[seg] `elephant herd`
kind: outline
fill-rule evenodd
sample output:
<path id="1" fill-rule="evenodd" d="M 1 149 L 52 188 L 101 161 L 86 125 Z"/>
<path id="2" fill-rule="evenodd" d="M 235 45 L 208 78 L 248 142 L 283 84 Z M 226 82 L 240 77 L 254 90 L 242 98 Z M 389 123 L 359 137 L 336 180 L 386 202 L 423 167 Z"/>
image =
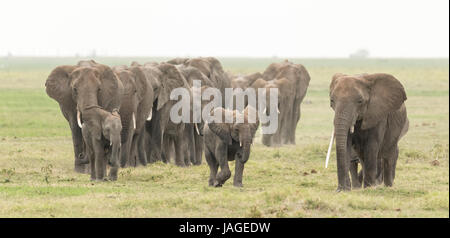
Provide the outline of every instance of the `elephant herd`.
<path id="1" fill-rule="evenodd" d="M 262 143 L 267 146 L 280 146 L 284 144 L 295 144 L 295 131 L 301 115 L 301 104 L 306 94 L 310 79 L 310 75 L 303 65 L 285 61 L 270 64 L 263 73 L 244 75 L 235 75 L 225 72 L 220 61 L 213 57 L 177 58 L 164 62 L 132 63 L 128 66 L 124 65 L 111 67 L 91 60 L 80 61 L 75 65 L 62 65 L 52 70 L 45 84 L 47 94 L 58 102 L 62 113 L 68 122 L 72 133 L 76 172 L 91 174 L 91 180 L 117 180 L 118 168 L 142 166 L 159 161 L 169 163 L 172 159 L 175 164 L 182 167 L 201 164 L 204 155 L 210 169 L 209 186 L 221 187 L 231 176 L 228 161 L 236 161 L 233 185 L 241 187 L 244 165 L 249 158 L 255 134 L 260 124 L 264 126 L 267 122 L 260 121 L 260 117 L 276 110 L 278 118 L 275 133 L 262 133 Z M 351 76 L 337 73 L 332 79 L 330 87 L 330 102 L 335 114 L 333 135 L 336 139 L 338 178 L 338 191 L 365 186 L 372 186 L 383 181 L 386 186 L 392 186 L 398 154 L 398 142 L 408 129 L 408 121 L 404 104 L 406 94 L 400 82 L 389 74 L 365 74 Z M 180 100 L 172 95 L 173 90 L 181 88 L 189 92 L 191 105 L 197 96 L 203 99 L 198 108 L 194 107 L 188 111 L 189 122 L 176 122 L 170 118 Z M 226 89 L 261 89 L 264 93 L 256 96 L 257 106 L 260 100 L 267 102 L 263 108 L 256 107 L 245 98 L 244 108 L 229 108 Z M 220 104 L 210 108 L 211 97 L 205 100 L 203 93 L 209 89 L 214 89 L 221 93 Z M 212 116 L 229 116 L 233 121 L 207 121 L 198 110 L 205 111 Z M 272 88 L 278 90 L 276 105 L 269 103 Z M 358 174 L 358 164 L 362 164 L 362 169 Z"/>

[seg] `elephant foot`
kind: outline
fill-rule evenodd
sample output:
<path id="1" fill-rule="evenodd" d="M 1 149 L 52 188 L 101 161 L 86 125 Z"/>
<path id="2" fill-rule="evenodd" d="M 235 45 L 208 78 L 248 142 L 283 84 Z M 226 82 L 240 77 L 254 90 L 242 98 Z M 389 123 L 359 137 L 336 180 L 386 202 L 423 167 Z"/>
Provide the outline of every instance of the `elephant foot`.
<path id="1" fill-rule="evenodd" d="M 75 172 L 83 174 L 89 174 L 90 172 L 90 166 L 87 165 L 89 164 L 75 164 L 74 171 L 75 169 Z"/>
<path id="2" fill-rule="evenodd" d="M 219 183 L 217 180 L 214 184 L 214 187 L 222 187 L 223 183 Z"/>
<path id="3" fill-rule="evenodd" d="M 352 189 L 361 189 L 362 188 L 362 184 L 361 183 L 357 183 L 353 185 L 352 183 Z"/>
<path id="4" fill-rule="evenodd" d="M 243 187 L 243 185 L 240 181 L 240 183 L 234 183 L 233 185 L 236 187 Z"/>
<path id="5" fill-rule="evenodd" d="M 346 188 L 338 187 L 335 192 L 338 193 L 343 192 L 347 192 L 352 190 L 350 188 Z"/>

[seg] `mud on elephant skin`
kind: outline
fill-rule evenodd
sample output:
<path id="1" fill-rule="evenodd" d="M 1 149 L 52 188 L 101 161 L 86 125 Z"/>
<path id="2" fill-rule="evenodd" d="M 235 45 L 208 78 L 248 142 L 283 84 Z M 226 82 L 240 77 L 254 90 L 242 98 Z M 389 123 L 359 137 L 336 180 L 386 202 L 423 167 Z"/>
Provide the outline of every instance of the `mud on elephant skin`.
<path id="1" fill-rule="evenodd" d="M 375 74 L 364 74 L 351 76 L 343 74 L 334 74 L 330 86 L 330 105 L 335 112 L 334 121 L 334 133 L 336 140 L 338 186 L 337 191 L 350 190 L 351 186 L 349 172 L 352 148 L 356 151 L 362 165 L 363 185 L 367 187 L 376 185 L 378 181 L 383 181 L 386 186 L 392 186 L 395 176 L 395 170 L 399 152 L 398 143 L 400 139 L 408 130 L 409 124 L 406 109 L 404 102 L 407 98 L 403 87 L 399 80 L 388 74 L 379 73 Z"/>
<path id="2" fill-rule="evenodd" d="M 209 186 L 221 187 L 232 175 L 227 162 L 235 160 L 236 164 L 233 185 L 238 187 L 242 187 L 242 180 L 244 165 L 249 160 L 251 147 L 259 122 L 256 110 L 248 105 L 243 112 L 232 111 L 221 108 L 217 108 L 213 110 L 213 117 L 222 117 L 221 122 L 223 122 L 225 116 L 229 116 L 233 118 L 233 123 L 218 123 L 216 119 L 208 122 L 204 129 L 205 145 L 205 157 L 210 169 Z M 236 120 L 241 117 L 242 121 Z M 217 171 L 220 165 L 220 172 Z"/>
<path id="3" fill-rule="evenodd" d="M 110 112 L 114 109 L 119 108 L 123 91 L 123 86 L 117 77 L 109 67 L 91 60 L 89 61 L 81 61 L 76 65 L 67 65 L 59 66 L 52 70 L 45 83 L 46 89 L 46 93 L 58 103 L 62 113 L 68 122 L 72 133 L 72 138 L 74 150 L 74 166 L 76 172 L 85 173 L 89 171 L 88 160 L 80 126 L 77 122 L 77 118 L 82 117 L 83 111 L 92 108 L 98 107 Z"/>

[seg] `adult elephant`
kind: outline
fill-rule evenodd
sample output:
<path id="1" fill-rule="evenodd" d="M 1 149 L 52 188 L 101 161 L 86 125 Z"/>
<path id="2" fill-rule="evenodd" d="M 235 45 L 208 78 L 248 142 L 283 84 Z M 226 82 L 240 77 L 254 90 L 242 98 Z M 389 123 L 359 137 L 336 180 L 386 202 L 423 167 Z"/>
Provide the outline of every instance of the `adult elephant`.
<path id="1" fill-rule="evenodd" d="M 190 92 L 191 96 L 190 105 L 194 105 L 194 98 L 201 99 L 199 107 L 191 107 L 190 114 L 190 123 L 185 123 L 185 127 L 184 138 L 182 138 L 186 143 L 186 148 L 188 148 L 186 152 L 185 163 L 187 165 L 191 164 L 195 165 L 199 165 L 202 163 L 203 145 L 203 137 L 202 133 L 204 122 L 201 116 L 202 110 L 208 101 L 202 99 L 202 93 L 206 88 L 213 87 L 212 81 L 198 69 L 194 67 L 181 64 L 176 66 L 186 80 L 190 88 Z M 198 81 L 199 85 L 194 82 Z"/>
<path id="2" fill-rule="evenodd" d="M 262 78 L 263 77 L 261 73 L 257 72 L 252 74 L 241 76 L 237 76 L 231 79 L 231 84 L 232 88 L 240 88 L 245 90 L 247 88 L 251 85 L 258 79 Z"/>
<path id="3" fill-rule="evenodd" d="M 291 132 L 291 122 L 293 115 L 292 106 L 295 100 L 295 88 L 292 81 L 285 78 L 283 78 L 266 81 L 260 78 L 255 81 L 250 87 L 255 89 L 256 92 L 259 89 L 264 89 L 262 96 L 264 97 L 265 103 L 261 103 L 265 106 L 261 113 L 268 116 L 272 113 L 278 113 L 278 118 L 275 133 L 269 133 L 264 128 L 267 128 L 271 122 L 265 123 L 262 132 L 263 132 L 262 139 L 262 143 L 267 146 L 278 146 L 289 143 L 289 136 Z M 276 108 L 271 109 L 271 92 L 274 88 L 278 90 Z M 261 98 L 257 97 L 256 101 L 259 105 Z"/>
<path id="4" fill-rule="evenodd" d="M 163 143 L 165 134 L 169 134 L 173 136 L 181 137 L 184 130 L 184 123 L 175 123 L 170 120 L 170 112 L 174 104 L 177 103 L 177 100 L 171 100 L 170 95 L 173 89 L 178 88 L 185 88 L 189 91 L 189 86 L 181 73 L 174 65 L 167 63 L 162 63 L 158 64 L 154 63 L 150 63 L 139 66 L 136 62 L 134 65 L 141 68 L 152 84 L 154 92 L 152 114 L 152 119 L 146 122 L 146 144 L 147 162 L 153 162 L 160 161 L 167 162 L 164 152 L 164 143 Z M 174 146 L 177 149 L 175 157 L 176 164 L 180 166 L 184 166 L 183 144 L 178 144 Z"/>
<path id="5" fill-rule="evenodd" d="M 122 131 L 121 135 L 122 145 L 120 164 L 121 167 L 129 166 L 146 165 L 147 163 L 147 156 L 145 152 L 144 132 L 145 122 L 151 120 L 154 94 L 153 88 L 151 83 L 140 67 L 136 66 L 129 67 L 125 66 L 116 66 L 113 69 L 121 81 L 124 87 L 124 93 L 119 112 L 122 123 Z"/>
<path id="6" fill-rule="evenodd" d="M 213 88 L 217 88 L 220 92 L 222 96 L 222 107 L 226 107 L 227 104 L 225 96 L 225 88 L 232 88 L 231 84 L 231 80 L 228 75 L 224 70 L 219 60 L 213 57 L 199 57 L 197 58 L 193 58 L 188 60 L 184 62 L 184 65 L 191 66 L 196 68 L 207 77 L 209 78 L 213 86 Z"/>
<path id="7" fill-rule="evenodd" d="M 337 191 L 350 190 L 351 186 L 349 175 L 349 166 L 352 148 L 356 151 L 362 165 L 364 187 L 376 185 L 377 178 L 381 177 L 386 186 L 392 186 L 394 181 L 396 164 L 398 157 L 398 143 L 401 137 L 408 131 L 409 123 L 404 102 L 407 98 L 403 86 L 396 78 L 389 74 L 377 73 L 351 76 L 343 74 L 334 74 L 330 86 L 330 105 L 335 112 L 334 123 L 334 134 L 336 138 L 338 185 Z"/>
<path id="8" fill-rule="evenodd" d="M 288 110 L 292 112 L 289 119 L 287 119 L 286 131 L 287 135 L 282 136 L 287 138 L 286 144 L 295 144 L 295 133 L 297 124 L 300 119 L 301 113 L 301 103 L 305 97 L 310 80 L 310 76 L 308 72 L 304 66 L 300 64 L 295 64 L 286 60 L 286 61 L 279 63 L 273 63 L 267 67 L 263 74 L 263 79 L 267 81 L 274 80 L 285 79 L 291 82 L 293 86 L 294 92 L 294 100 L 291 105 L 286 105 L 289 106 Z"/>
<path id="9" fill-rule="evenodd" d="M 168 61 L 168 63 L 174 64 L 180 71 L 183 75 L 191 89 L 191 101 L 194 96 L 201 97 L 203 91 L 209 88 L 214 88 L 220 90 L 222 97 L 220 106 L 225 107 L 226 104 L 225 99 L 225 88 L 231 88 L 231 81 L 227 74 L 224 71 L 220 62 L 216 58 L 210 57 L 189 58 L 178 58 Z M 195 151 L 190 150 L 186 151 L 186 155 L 188 155 L 185 160 L 186 165 L 190 163 L 197 165 L 201 164 L 203 150 L 203 137 L 202 133 L 204 122 L 201 118 L 196 118 L 197 123 L 189 123 L 185 124 L 185 129 L 184 133 L 185 141 L 188 141 L 187 146 L 189 148 L 195 147 Z M 173 142 L 168 141 L 164 143 L 168 151 L 171 150 Z M 201 81 L 201 87 L 197 89 L 194 84 L 194 80 L 198 80 Z M 204 106 L 210 102 L 208 101 L 202 100 L 201 104 L 201 108 L 203 111 Z M 191 119 L 194 119 L 192 115 L 201 115 L 200 112 L 194 114 L 194 110 L 191 110 Z M 193 143 L 191 143 L 192 139 L 193 134 Z"/>
<path id="10" fill-rule="evenodd" d="M 52 70 L 45 83 L 47 94 L 52 98 L 58 102 L 62 113 L 68 122 L 71 129 L 75 161 L 75 172 L 86 173 L 90 168 L 86 165 L 89 161 L 86 154 L 86 150 L 81 131 L 82 115 L 87 110 L 94 108 L 101 108 L 109 112 L 116 110 L 120 107 L 121 100 L 123 92 L 123 85 L 114 73 L 111 68 L 103 64 L 99 64 L 93 61 L 81 61 L 76 65 L 67 65 L 59 66 Z"/>

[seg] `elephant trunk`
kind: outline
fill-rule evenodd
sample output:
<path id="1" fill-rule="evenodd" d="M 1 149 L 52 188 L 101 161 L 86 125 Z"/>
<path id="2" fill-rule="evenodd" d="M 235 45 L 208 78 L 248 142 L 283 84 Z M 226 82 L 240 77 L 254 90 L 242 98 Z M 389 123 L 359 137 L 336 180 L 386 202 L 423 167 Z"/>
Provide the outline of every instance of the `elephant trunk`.
<path id="1" fill-rule="evenodd" d="M 349 131 L 352 126 L 353 118 L 352 119 L 353 114 L 351 109 L 345 108 L 341 110 L 336 110 L 334 121 L 335 132 L 336 142 L 337 166 L 338 180 L 338 191 L 345 190 L 350 190 L 351 188 L 348 174 L 349 170 L 349 163 L 347 154 L 351 151 L 347 151 L 348 147 L 348 137 Z"/>
<path id="2" fill-rule="evenodd" d="M 119 134 L 116 139 L 111 139 L 111 148 L 112 146 L 111 152 L 112 150 L 111 156 L 109 161 L 111 166 L 114 167 L 118 167 L 119 165 L 120 151 L 121 145 L 120 134 Z"/>
<path id="3" fill-rule="evenodd" d="M 242 154 L 241 161 L 243 164 L 247 162 L 249 158 L 250 154 L 251 146 L 251 141 L 246 141 L 243 143 L 242 150 L 243 153 Z"/>

